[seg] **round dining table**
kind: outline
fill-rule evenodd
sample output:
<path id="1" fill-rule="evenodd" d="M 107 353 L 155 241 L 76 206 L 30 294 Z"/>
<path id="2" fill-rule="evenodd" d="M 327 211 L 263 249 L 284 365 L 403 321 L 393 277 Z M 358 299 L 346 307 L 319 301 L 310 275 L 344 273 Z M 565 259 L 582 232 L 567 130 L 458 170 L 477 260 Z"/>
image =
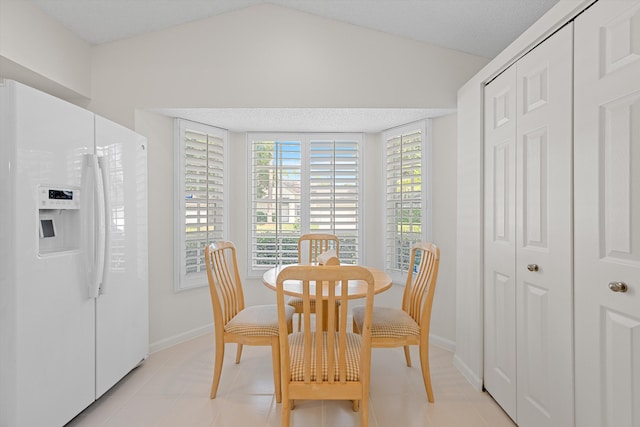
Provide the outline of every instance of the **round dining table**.
<path id="1" fill-rule="evenodd" d="M 370 267 L 364 267 L 372 273 L 374 280 L 374 293 L 377 294 L 388 290 L 392 285 L 392 279 L 388 274 L 381 270 Z M 366 297 L 366 282 L 359 280 L 349 280 L 347 290 L 349 299 L 354 299 Z M 278 274 L 285 268 L 291 265 L 299 265 L 297 264 L 292 264 L 270 268 L 263 275 L 262 280 L 265 286 L 275 291 Z M 302 297 L 302 282 L 298 280 L 286 280 L 283 284 L 283 290 L 284 294 L 297 297 Z M 315 295 L 315 283 L 310 282 L 310 292 Z M 336 295 L 342 295 L 342 286 L 336 287 Z M 327 309 L 327 301 L 323 299 L 323 311 L 326 313 Z M 323 295 L 328 297 L 328 293 L 323 292 Z M 323 325 L 325 330 L 327 325 Z M 327 319 L 326 314 L 323 318 Z"/>

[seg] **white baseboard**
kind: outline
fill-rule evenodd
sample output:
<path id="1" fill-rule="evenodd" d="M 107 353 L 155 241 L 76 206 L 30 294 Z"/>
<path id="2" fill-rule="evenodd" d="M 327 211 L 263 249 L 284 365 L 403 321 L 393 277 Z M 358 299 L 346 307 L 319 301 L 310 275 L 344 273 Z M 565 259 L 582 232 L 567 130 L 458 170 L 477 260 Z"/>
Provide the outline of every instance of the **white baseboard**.
<path id="1" fill-rule="evenodd" d="M 200 336 L 213 332 L 213 324 L 209 324 L 177 335 L 160 340 L 150 344 L 149 352 L 153 353 Z"/>
<path id="2" fill-rule="evenodd" d="M 453 341 L 440 337 L 436 335 L 430 334 L 429 337 L 429 343 L 441 348 L 448 350 L 452 352 L 455 352 L 456 348 L 456 343 Z"/>
<path id="3" fill-rule="evenodd" d="M 453 362 L 454 365 L 474 388 L 478 391 L 483 391 L 483 383 L 482 379 L 475 374 L 458 356 L 459 355 L 454 355 Z"/>
<path id="4" fill-rule="evenodd" d="M 170 347 L 200 336 L 213 332 L 213 324 L 209 324 L 177 335 L 160 340 L 150 344 L 149 352 L 150 354 Z M 430 333 L 429 342 L 436 346 L 455 353 L 456 346 L 455 342 Z"/>

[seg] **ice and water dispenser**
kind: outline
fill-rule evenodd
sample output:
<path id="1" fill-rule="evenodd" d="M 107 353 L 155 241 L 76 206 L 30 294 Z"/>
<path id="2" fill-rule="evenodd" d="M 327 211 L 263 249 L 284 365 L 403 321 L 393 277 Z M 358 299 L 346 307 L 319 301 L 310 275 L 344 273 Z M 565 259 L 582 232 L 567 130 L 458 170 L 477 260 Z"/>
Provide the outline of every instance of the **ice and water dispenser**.
<path id="1" fill-rule="evenodd" d="M 81 235 L 81 221 L 79 196 L 80 190 L 76 187 L 69 187 L 65 188 L 46 186 L 40 186 L 38 190 L 39 230 L 39 255 L 46 255 L 80 249 Z"/>

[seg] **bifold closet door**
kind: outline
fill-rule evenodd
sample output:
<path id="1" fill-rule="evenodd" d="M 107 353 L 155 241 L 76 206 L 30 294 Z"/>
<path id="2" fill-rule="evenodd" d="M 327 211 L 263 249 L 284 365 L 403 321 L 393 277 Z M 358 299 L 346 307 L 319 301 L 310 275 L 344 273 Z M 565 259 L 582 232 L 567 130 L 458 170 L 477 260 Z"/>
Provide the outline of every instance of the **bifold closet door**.
<path id="1" fill-rule="evenodd" d="M 484 386 L 512 419 L 516 420 L 516 281 L 515 272 L 516 238 L 515 234 L 516 220 L 515 216 L 516 196 L 516 66 L 511 66 L 485 87 L 485 134 L 484 143 L 485 160 L 484 205 L 485 214 L 484 241 Z"/>
<path id="2" fill-rule="evenodd" d="M 487 85 L 485 96 L 485 387 L 520 426 L 569 426 L 573 424 L 572 195 L 572 27 L 568 24 Z"/>
<path id="3" fill-rule="evenodd" d="M 600 0 L 575 20 L 575 264 L 576 424 L 581 427 L 640 427 L 640 0 L 613 1 Z"/>
<path id="4" fill-rule="evenodd" d="M 517 62 L 518 91 L 517 98 L 516 259 L 517 355 L 517 420 L 520 427 L 573 426 L 573 363 L 572 196 L 572 133 L 573 29 L 570 23 Z"/>

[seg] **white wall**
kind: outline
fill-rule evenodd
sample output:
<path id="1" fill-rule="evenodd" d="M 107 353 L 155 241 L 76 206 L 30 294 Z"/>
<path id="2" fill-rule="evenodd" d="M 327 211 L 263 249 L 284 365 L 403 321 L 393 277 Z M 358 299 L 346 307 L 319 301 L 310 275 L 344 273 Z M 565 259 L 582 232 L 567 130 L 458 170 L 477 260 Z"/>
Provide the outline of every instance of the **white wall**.
<path id="1" fill-rule="evenodd" d="M 51 18 L 30 2 L 21 0 L 0 0 L 0 77 L 15 79 L 63 98 L 88 98 L 90 94 L 90 45 L 77 37 L 59 23 Z"/>
<path id="2" fill-rule="evenodd" d="M 454 108 L 456 103 L 456 90 L 485 63 L 487 59 L 354 26 L 269 4 L 264 4 L 129 39 L 98 46 L 93 49 L 93 80 L 91 110 L 128 126 L 133 126 L 133 108 L 216 107 L 307 107 Z"/>
<path id="3" fill-rule="evenodd" d="M 148 177 L 150 190 L 148 195 L 149 257 L 149 316 L 150 326 L 149 337 L 152 352 L 211 330 L 212 315 L 208 288 L 202 288 L 186 292 L 174 293 L 173 280 L 174 275 L 173 262 L 173 162 L 174 146 L 173 119 L 163 116 L 138 110 L 136 114 L 137 131 L 148 137 Z"/>
<path id="4" fill-rule="evenodd" d="M 455 346 L 456 336 L 455 323 L 451 320 L 456 318 L 456 248 L 457 164 L 457 149 L 456 114 L 452 114 L 432 120 L 432 209 L 432 241 L 439 246 L 441 253 L 439 272 L 433 306 L 431 325 L 432 342 L 453 350 Z"/>
<path id="5" fill-rule="evenodd" d="M 483 116 L 482 112 L 484 84 L 489 81 L 507 67 L 591 4 L 595 0 L 562 0 L 550 10 L 463 86 L 458 93 L 457 208 L 457 221 L 456 308 L 457 312 L 456 327 L 456 353 L 454 357 L 454 363 L 472 384 L 478 389 L 482 389 L 483 377 L 483 193 Z"/>
<path id="6" fill-rule="evenodd" d="M 81 54 L 77 56 L 79 77 L 70 77 L 70 70 L 55 58 L 39 57 L 40 43 L 2 44 L 8 38 L 30 36 L 26 29 L 39 25 L 44 18 L 37 11 L 5 6 L 6 0 L 0 0 L 2 7 L 1 52 L 15 59 L 21 57 L 16 80 L 27 78 L 29 73 L 40 73 L 46 82 L 36 81 L 34 86 L 52 83 L 62 88 L 73 87 L 66 98 L 90 94 L 88 109 L 140 132 L 149 139 L 149 189 L 150 331 L 151 349 L 155 350 L 210 330 L 212 318 L 207 288 L 178 293 L 173 292 L 173 132 L 171 119 L 144 111 L 150 108 L 242 107 L 397 108 L 455 108 L 457 89 L 486 63 L 487 59 L 342 23 L 269 4 L 260 5 L 137 37 L 90 48 L 91 62 L 90 72 L 83 71 Z M 383 191 L 367 191 L 364 201 L 367 212 L 365 225 L 366 244 L 365 263 L 382 267 Z M 446 284 L 455 280 L 452 267 L 442 266 L 437 297 L 442 305 L 434 315 L 433 333 L 442 335 L 444 343 L 455 341 L 453 326 L 452 294 Z M 245 196 L 231 198 L 230 238 L 238 245 L 241 267 L 246 271 L 248 205 Z M 232 194 L 246 194 L 247 165 L 244 134 L 231 134 L 230 162 L 232 174 Z M 382 154 L 380 135 L 366 135 L 365 182 L 369 188 L 382 188 Z M 434 217 L 446 220 L 446 225 L 432 224 L 442 240 L 438 244 L 453 253 L 456 247 L 451 235 L 450 198 L 434 204 Z M 40 38 L 52 33 L 53 49 L 82 51 L 83 43 L 59 35 L 61 29 L 45 19 Z M 435 183 L 453 183 L 450 174 L 455 168 L 451 145 L 439 147 L 434 151 L 448 158 L 437 162 L 439 172 L 450 178 L 441 179 L 434 175 Z M 247 281 L 247 303 L 252 304 L 272 298 L 271 293 L 256 279 Z M 436 131 L 445 139 L 454 138 L 452 117 L 435 124 Z M 379 300 L 396 306 L 401 289 L 394 289 Z M 89 90 L 82 87 L 81 76 L 92 79 Z"/>

